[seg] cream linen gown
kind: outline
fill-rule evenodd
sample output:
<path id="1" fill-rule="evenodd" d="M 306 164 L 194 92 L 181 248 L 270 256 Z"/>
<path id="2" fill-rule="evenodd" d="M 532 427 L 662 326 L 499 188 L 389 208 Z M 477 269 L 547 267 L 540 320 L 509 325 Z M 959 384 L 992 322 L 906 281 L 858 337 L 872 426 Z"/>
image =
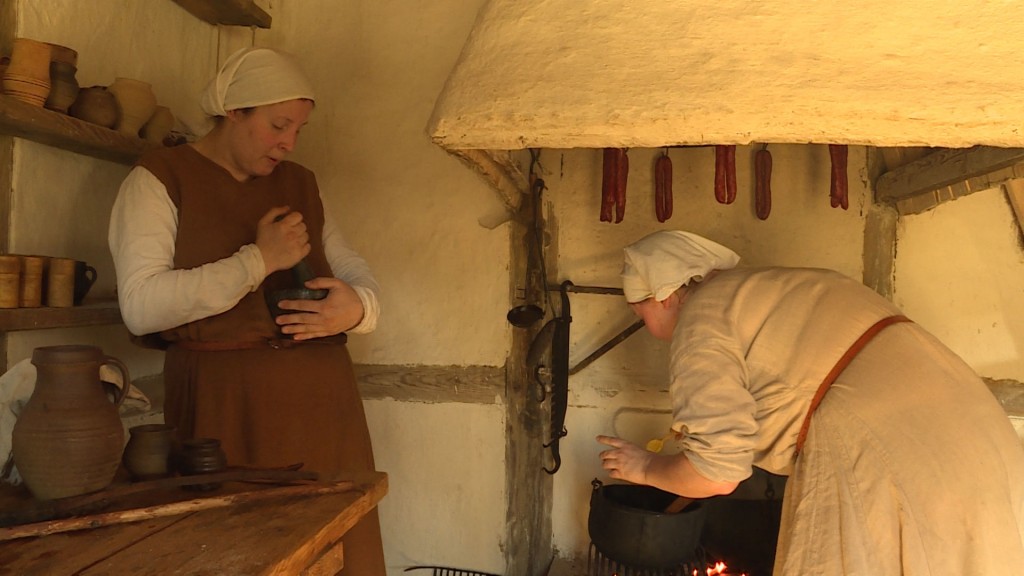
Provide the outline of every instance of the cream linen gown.
<path id="1" fill-rule="evenodd" d="M 956 355 L 914 322 L 891 325 L 874 338 L 839 376 L 813 417 L 807 441 L 798 459 L 793 459 L 797 434 L 815 390 L 842 354 L 873 322 L 901 311 L 873 291 L 838 273 L 821 269 L 736 269 L 719 273 L 695 289 L 684 304 L 671 347 L 674 428 L 685 431 L 684 449 L 699 472 L 714 480 L 739 481 L 749 476 L 752 466 L 788 476 L 774 576 L 843 575 L 943 575 L 1024 574 L 1024 450 L 1006 415 L 981 379 Z"/>

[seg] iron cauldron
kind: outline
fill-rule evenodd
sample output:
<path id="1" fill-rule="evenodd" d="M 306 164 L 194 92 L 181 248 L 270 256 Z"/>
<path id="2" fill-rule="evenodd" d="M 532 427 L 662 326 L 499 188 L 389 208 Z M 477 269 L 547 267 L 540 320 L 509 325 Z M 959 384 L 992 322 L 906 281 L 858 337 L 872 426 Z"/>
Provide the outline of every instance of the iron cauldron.
<path id="1" fill-rule="evenodd" d="M 604 556 L 621 564 L 642 569 L 664 569 L 675 568 L 692 561 L 701 536 L 706 512 L 701 502 L 694 502 L 678 513 L 664 513 L 665 509 L 676 499 L 675 495 L 653 487 L 629 484 L 604 484 L 594 478 L 588 522 L 588 529 L 592 544 Z"/>

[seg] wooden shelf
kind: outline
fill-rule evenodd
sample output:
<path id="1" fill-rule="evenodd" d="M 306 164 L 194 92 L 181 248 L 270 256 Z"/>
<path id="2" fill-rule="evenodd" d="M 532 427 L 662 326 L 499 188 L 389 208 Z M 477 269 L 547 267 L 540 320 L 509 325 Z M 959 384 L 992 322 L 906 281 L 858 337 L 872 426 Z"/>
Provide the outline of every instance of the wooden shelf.
<path id="1" fill-rule="evenodd" d="M 8 134 L 77 153 L 129 165 L 133 164 L 143 152 L 157 146 L 137 137 L 126 136 L 116 131 L 47 109 L 22 102 L 9 96 L 0 95 L 0 133 Z"/>
<path id="2" fill-rule="evenodd" d="M 211 24 L 218 25 L 251 26 L 270 29 L 271 25 L 271 16 L 251 0 L 173 0 L 179 5 L 198 18 Z"/>
<path id="3" fill-rule="evenodd" d="M 60 328 L 121 324 L 122 320 L 116 300 L 102 300 L 68 308 L 50 308 L 46 307 L 32 308 L 0 309 L 0 332 Z"/>

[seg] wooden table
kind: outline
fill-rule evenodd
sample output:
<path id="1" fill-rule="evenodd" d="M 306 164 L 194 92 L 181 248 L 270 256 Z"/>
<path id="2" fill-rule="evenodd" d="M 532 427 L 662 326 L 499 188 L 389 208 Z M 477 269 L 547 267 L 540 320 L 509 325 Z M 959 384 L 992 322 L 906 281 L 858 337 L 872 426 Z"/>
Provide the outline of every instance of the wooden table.
<path id="1" fill-rule="evenodd" d="M 132 520 L 111 520 L 110 513 L 74 520 L 87 525 L 91 518 L 102 527 L 66 531 L 68 521 L 53 521 L 56 533 L 47 533 L 46 524 L 38 524 L 45 535 L 17 538 L 0 542 L 0 574 L 21 576 L 176 575 L 244 576 L 263 575 L 333 575 L 343 567 L 342 536 L 378 503 L 387 492 L 387 475 L 380 471 L 345 476 L 336 485 L 341 490 L 315 494 L 299 494 L 295 487 L 269 488 L 258 499 L 170 515 L 148 512 L 144 509 L 127 510 Z M 112 521 L 127 522 L 108 525 Z"/>

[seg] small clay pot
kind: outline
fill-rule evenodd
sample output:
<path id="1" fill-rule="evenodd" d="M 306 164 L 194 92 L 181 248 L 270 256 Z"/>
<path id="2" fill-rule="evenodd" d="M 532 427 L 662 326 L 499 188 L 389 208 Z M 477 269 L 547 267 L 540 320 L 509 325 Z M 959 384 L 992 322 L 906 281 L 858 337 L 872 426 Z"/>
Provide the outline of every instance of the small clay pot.
<path id="1" fill-rule="evenodd" d="M 226 456 L 220 445 L 220 440 L 211 438 L 196 438 L 183 441 L 178 459 L 178 469 L 182 475 L 191 475 L 215 473 L 225 471 L 227 467 L 227 461 Z M 205 483 L 201 484 L 189 485 L 182 487 L 189 490 L 205 491 L 212 490 L 220 487 L 222 483 Z"/>
<path id="2" fill-rule="evenodd" d="M 168 476 L 170 472 L 169 464 L 175 427 L 167 424 L 146 424 L 129 428 L 130 437 L 123 454 L 123 462 L 126 468 L 136 480 L 143 480 L 154 479 Z"/>
<path id="3" fill-rule="evenodd" d="M 48 98 L 45 103 L 46 108 L 62 113 L 67 113 L 70 105 L 75 102 L 79 91 L 79 87 L 76 77 L 77 70 L 75 66 L 66 62 L 53 60 L 50 64 L 50 76 L 51 86 Z"/>
<path id="4" fill-rule="evenodd" d="M 25 38 L 15 38 L 9 64 L 3 74 L 2 81 L 4 93 L 14 98 L 30 104 L 42 107 L 45 103 L 50 91 L 50 74 L 51 46 L 47 43 Z"/>
<path id="5" fill-rule="evenodd" d="M 117 124 L 118 113 L 114 95 L 103 86 L 91 86 L 80 90 L 76 99 L 69 109 L 69 114 L 74 117 L 107 128 L 112 128 Z"/>
<path id="6" fill-rule="evenodd" d="M 113 94 L 117 105 L 118 119 L 115 129 L 125 135 L 138 137 L 140 130 L 152 116 L 157 107 L 156 97 L 149 83 L 135 79 L 119 77 L 107 88 Z"/>
<path id="7" fill-rule="evenodd" d="M 51 62 L 60 62 L 68 64 L 74 67 L 77 67 L 78 55 L 77 51 L 68 47 L 52 43 L 48 43 L 51 48 Z"/>

